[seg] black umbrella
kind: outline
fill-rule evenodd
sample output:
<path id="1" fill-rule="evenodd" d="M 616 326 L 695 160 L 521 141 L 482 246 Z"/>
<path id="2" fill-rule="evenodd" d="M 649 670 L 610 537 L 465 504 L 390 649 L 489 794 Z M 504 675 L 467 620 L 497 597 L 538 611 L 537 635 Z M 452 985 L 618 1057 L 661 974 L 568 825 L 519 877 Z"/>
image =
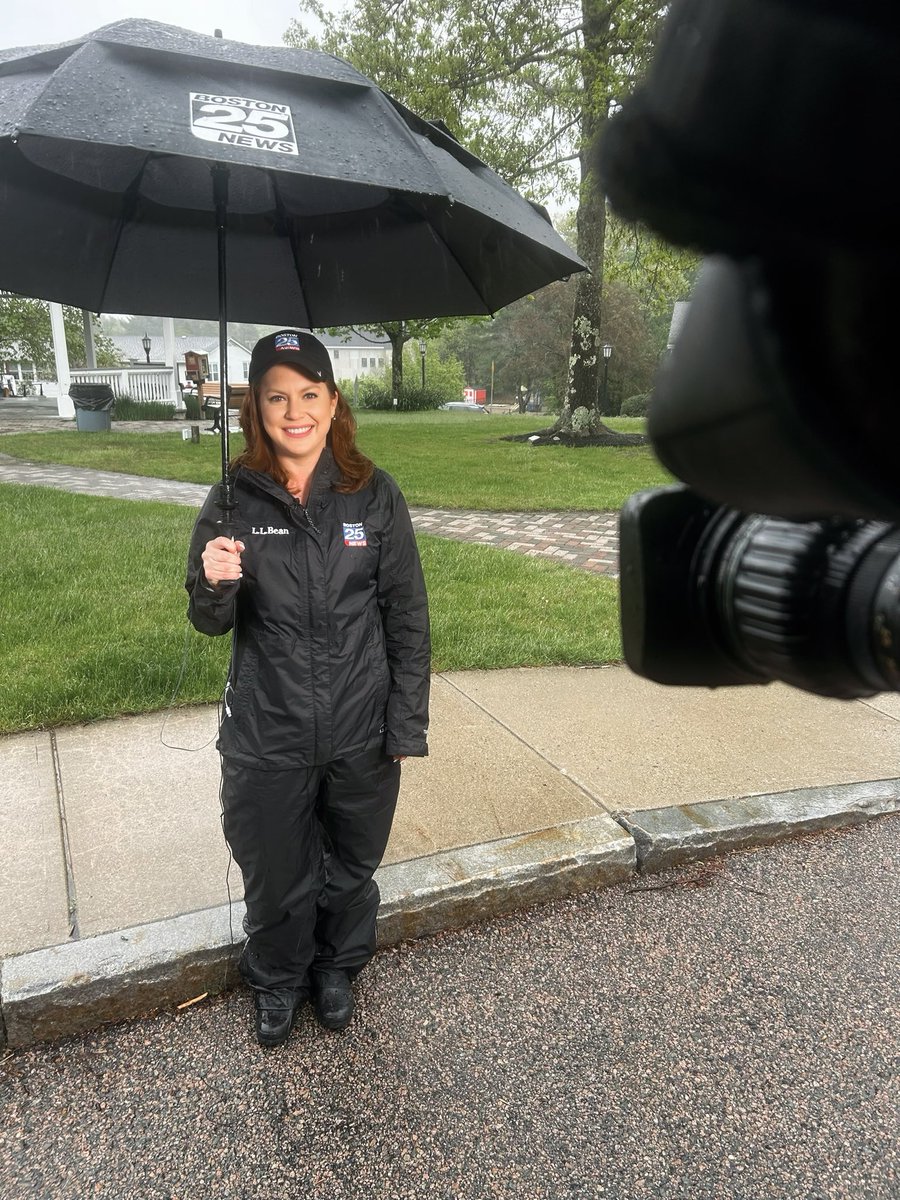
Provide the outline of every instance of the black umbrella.
<path id="1" fill-rule="evenodd" d="M 0 288 L 97 311 L 217 318 L 220 324 L 220 383 L 223 414 L 227 414 L 227 320 L 312 327 L 426 317 L 491 313 L 532 290 L 584 268 L 539 207 L 527 201 L 457 143 L 441 125 L 418 118 L 345 62 L 320 52 L 245 45 L 143 20 L 125 20 L 68 43 L 0 52 Z M 221 422 L 225 505 L 231 506 L 227 417 Z"/>

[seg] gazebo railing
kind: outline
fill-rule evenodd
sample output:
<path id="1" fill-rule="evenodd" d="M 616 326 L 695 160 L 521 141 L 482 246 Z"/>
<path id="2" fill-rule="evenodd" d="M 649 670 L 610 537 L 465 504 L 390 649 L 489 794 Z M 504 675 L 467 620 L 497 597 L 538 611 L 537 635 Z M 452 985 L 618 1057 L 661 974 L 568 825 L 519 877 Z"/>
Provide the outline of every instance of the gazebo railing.
<path id="1" fill-rule="evenodd" d="M 172 402 L 173 390 L 173 368 L 140 368 L 118 369 L 113 368 L 92 370 L 71 369 L 71 379 L 73 383 L 100 383 L 109 384 L 117 398 L 128 397 L 140 402 L 147 401 L 159 401 Z M 179 394 L 176 386 L 174 396 Z"/>

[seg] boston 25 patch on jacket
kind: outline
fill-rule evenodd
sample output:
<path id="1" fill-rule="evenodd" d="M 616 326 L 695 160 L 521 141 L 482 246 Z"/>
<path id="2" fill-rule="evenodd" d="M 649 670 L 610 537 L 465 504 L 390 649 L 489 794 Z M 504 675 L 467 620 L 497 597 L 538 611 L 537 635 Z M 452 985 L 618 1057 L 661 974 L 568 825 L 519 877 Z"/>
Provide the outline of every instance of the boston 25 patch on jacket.
<path id="1" fill-rule="evenodd" d="M 367 543 L 366 532 L 363 523 L 351 523 L 343 522 L 343 528 L 344 544 L 349 547 L 366 547 Z"/>

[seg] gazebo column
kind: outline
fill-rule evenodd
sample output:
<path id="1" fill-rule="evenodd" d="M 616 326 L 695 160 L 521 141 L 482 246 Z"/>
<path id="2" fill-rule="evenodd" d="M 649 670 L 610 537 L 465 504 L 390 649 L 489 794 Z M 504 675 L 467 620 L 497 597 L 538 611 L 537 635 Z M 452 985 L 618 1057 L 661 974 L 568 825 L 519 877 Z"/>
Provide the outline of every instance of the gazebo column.
<path id="1" fill-rule="evenodd" d="M 172 372 L 169 382 L 169 396 L 177 411 L 182 411 L 184 407 L 180 390 L 178 386 L 178 377 L 175 356 L 175 343 L 174 318 L 164 317 L 163 322 L 164 361 L 166 366 L 171 368 Z"/>
<path id="2" fill-rule="evenodd" d="M 62 305 L 50 301 L 49 307 L 51 330 L 58 388 L 57 404 L 59 417 L 71 419 L 75 417 L 75 407 L 69 395 L 71 379 L 68 353 L 66 341 Z"/>

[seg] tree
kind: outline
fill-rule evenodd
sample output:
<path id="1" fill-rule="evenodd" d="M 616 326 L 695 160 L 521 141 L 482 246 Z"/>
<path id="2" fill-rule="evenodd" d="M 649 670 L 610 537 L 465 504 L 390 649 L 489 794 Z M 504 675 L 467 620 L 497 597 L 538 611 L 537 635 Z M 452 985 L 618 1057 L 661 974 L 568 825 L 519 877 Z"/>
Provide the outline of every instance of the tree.
<path id="1" fill-rule="evenodd" d="M 606 206 L 597 171 L 599 148 L 608 115 L 634 84 L 650 53 L 662 7 L 658 0 L 460 0 L 355 0 L 338 14 L 325 11 L 318 0 L 301 0 L 301 11 L 315 16 L 324 30 L 318 42 L 295 20 L 284 38 L 291 45 L 317 45 L 346 59 L 394 96 L 425 116 L 442 117 L 460 139 L 504 178 L 537 199 L 578 191 L 577 249 L 592 271 L 577 277 L 565 411 L 569 415 L 579 406 L 596 409 L 601 373 L 599 348 L 603 309 Z"/>
<path id="2" fill-rule="evenodd" d="M 3 292 L 0 296 L 0 360 L 30 362 L 43 372 L 54 368 L 54 358 L 49 309 L 46 302 Z M 86 353 L 82 313 L 79 309 L 63 307 L 65 336 L 70 363 L 77 367 L 86 365 Z M 95 337 L 95 348 L 98 366 L 118 366 L 119 357 L 112 342 L 100 332 Z"/>
<path id="3" fill-rule="evenodd" d="M 564 397 L 574 296 L 574 283 L 560 282 L 551 285 L 510 305 L 498 315 L 495 325 L 496 391 L 513 398 L 523 412 L 528 401 L 538 397 L 558 407 Z"/>
<path id="4" fill-rule="evenodd" d="M 550 408 L 560 408 L 565 404 L 570 352 L 570 339 L 575 301 L 575 280 L 556 283 L 511 304 L 494 319 L 463 322 L 443 336 L 442 343 L 465 363 L 467 383 L 483 387 L 490 376 L 491 362 L 496 366 L 494 396 L 518 400 L 521 408 L 529 398 L 539 395 Z M 599 340 L 612 344 L 615 352 L 610 362 L 608 413 L 615 414 L 624 397 L 649 391 L 666 340 L 667 324 L 657 323 L 640 296 L 623 277 L 613 277 L 605 282 L 603 317 Z"/>
<path id="5" fill-rule="evenodd" d="M 340 12 L 327 11 L 320 0 L 300 0 L 300 14 L 313 16 L 324 32 L 316 38 L 301 21 L 292 20 L 284 40 L 290 45 L 319 48 L 344 58 L 393 96 L 426 118 L 439 118 L 478 156 L 513 185 L 526 187 L 540 199 L 564 186 L 575 188 L 578 76 L 575 70 L 580 17 L 578 0 L 354 0 Z"/>
<path id="6" fill-rule="evenodd" d="M 486 317 L 477 317 L 454 322 L 440 335 L 439 348 L 441 353 L 453 356 L 461 362 L 463 368 L 464 386 L 489 388 L 493 366 L 497 354 L 496 321 Z"/>
<path id="7" fill-rule="evenodd" d="M 339 335 L 345 332 L 351 332 L 364 340 L 372 340 L 375 345 L 379 339 L 387 338 L 390 342 L 392 350 L 391 367 L 391 389 L 394 396 L 401 397 L 403 393 L 403 384 L 404 346 L 413 339 L 429 339 L 437 336 L 451 323 L 445 318 L 437 318 L 375 324 L 363 329 L 353 326 L 334 327 L 329 332 Z"/>

